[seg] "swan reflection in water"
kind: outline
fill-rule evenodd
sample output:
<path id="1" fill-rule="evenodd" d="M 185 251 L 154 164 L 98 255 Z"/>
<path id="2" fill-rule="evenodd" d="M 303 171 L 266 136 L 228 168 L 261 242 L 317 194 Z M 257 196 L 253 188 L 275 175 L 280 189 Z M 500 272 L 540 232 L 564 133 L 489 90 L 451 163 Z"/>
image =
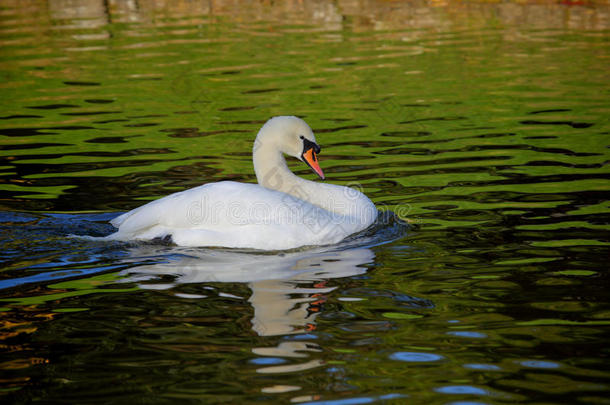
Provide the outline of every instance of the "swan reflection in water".
<path id="1" fill-rule="evenodd" d="M 360 248 L 330 251 L 316 250 L 289 252 L 278 254 L 267 254 L 210 249 L 171 248 L 172 255 L 163 255 L 164 262 L 138 266 L 125 271 L 128 281 L 141 282 L 141 288 L 168 289 L 178 284 L 191 283 L 247 283 L 252 292 L 248 302 L 253 306 L 252 330 L 260 336 L 272 336 L 302 334 L 315 329 L 315 319 L 327 295 L 337 287 L 327 286 L 328 280 L 364 274 L 367 269 L 365 265 L 371 263 L 375 257 L 373 251 L 367 248 Z M 308 340 L 305 334 L 304 339 L 282 341 L 277 347 L 255 347 L 253 351 L 256 355 L 295 358 L 307 358 L 306 352 L 321 351 L 318 345 Z M 303 363 L 259 368 L 260 373 L 293 372 L 316 367 L 323 364 L 322 360 L 316 359 Z M 160 257 L 158 248 L 141 246 L 132 250 L 131 257 L 139 260 Z M 173 283 L 167 283 L 164 276 L 174 277 Z M 153 283 L 158 278 L 164 279 L 163 284 Z"/>

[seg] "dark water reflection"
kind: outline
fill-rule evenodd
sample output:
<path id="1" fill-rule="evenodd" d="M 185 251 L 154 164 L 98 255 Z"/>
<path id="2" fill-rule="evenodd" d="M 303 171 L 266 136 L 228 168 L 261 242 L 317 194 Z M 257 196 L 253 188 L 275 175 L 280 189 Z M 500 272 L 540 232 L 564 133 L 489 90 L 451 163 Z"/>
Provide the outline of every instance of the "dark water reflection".
<path id="1" fill-rule="evenodd" d="M 0 7 L 0 257 L 1 266 L 0 392 L 9 403 L 122 403 L 127 402 L 186 403 L 606 403 L 610 388 L 608 271 L 610 126 L 608 100 L 609 8 L 602 3 L 352 2 L 308 2 L 238 5 L 226 2 L 99 2 L 4 2 Z M 299 113 L 312 125 L 323 148 L 321 162 L 330 183 L 361 187 L 382 211 L 392 211 L 411 224 L 407 227 L 391 221 L 339 246 L 271 253 L 183 248 L 151 244 L 102 243 L 67 236 L 71 234 L 104 235 L 112 232 L 108 220 L 153 198 L 212 181 L 229 180 L 255 182 L 250 153 L 255 133 L 268 116 Z M 301 176 L 312 176 L 306 166 L 290 165 Z"/>

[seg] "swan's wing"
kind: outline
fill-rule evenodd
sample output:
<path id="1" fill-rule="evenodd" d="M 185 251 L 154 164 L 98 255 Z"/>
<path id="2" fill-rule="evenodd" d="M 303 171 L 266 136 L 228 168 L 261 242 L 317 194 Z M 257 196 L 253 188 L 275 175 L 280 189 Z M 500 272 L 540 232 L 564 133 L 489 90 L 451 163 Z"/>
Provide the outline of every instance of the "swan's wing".
<path id="1" fill-rule="evenodd" d="M 153 227 L 161 225 L 166 227 L 189 228 L 204 226 L 214 220 L 213 215 L 215 210 L 226 204 L 241 193 L 241 198 L 245 198 L 243 194 L 249 189 L 258 187 L 254 185 L 226 181 L 228 182 L 211 183 L 180 192 L 175 193 L 153 201 L 119 216 L 111 221 L 112 225 L 118 228 L 121 233 L 130 234 L 136 234 L 141 233 Z"/>
<path id="2" fill-rule="evenodd" d="M 270 231 L 273 226 L 287 227 L 300 226 L 312 218 L 325 219 L 327 212 L 306 202 L 281 192 L 267 189 L 258 185 L 226 181 L 225 182 L 211 183 L 173 194 L 151 202 L 115 218 L 111 222 L 121 233 L 130 234 L 141 233 L 153 227 L 158 226 L 177 229 L 206 230 L 222 232 L 238 227 L 245 231 L 255 226 L 268 226 Z"/>
<path id="3" fill-rule="evenodd" d="M 208 184 L 164 197 L 137 208 L 114 219 L 111 223 L 120 229 L 108 239 L 123 240 L 137 239 L 146 240 L 164 237 L 170 235 L 176 244 L 186 246 L 205 246 L 250 247 L 262 249 L 286 249 L 306 245 L 319 245 L 337 242 L 362 227 L 359 221 L 353 222 L 349 217 L 329 212 L 319 207 L 285 193 L 267 189 L 258 185 L 233 182 L 220 182 Z"/>

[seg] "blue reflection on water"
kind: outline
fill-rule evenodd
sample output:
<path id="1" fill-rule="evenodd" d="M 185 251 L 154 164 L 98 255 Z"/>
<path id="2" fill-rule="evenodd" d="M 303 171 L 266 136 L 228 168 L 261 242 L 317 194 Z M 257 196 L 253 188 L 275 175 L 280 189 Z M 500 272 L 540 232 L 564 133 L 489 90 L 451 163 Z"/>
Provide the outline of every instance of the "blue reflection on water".
<path id="1" fill-rule="evenodd" d="M 495 365 L 489 364 L 465 364 L 464 367 L 469 369 L 478 370 L 493 371 L 497 371 L 501 370 L 501 368 Z"/>
<path id="2" fill-rule="evenodd" d="M 114 266 L 105 266 L 87 269 L 73 269 L 47 272 L 25 277 L 0 280 L 0 289 L 10 288 L 20 286 L 24 284 L 40 282 L 51 282 L 58 281 L 58 282 L 67 278 L 72 278 L 95 274 L 115 270 L 119 270 L 125 268 L 125 266 L 118 265 Z"/>
<path id="3" fill-rule="evenodd" d="M 355 405 L 372 403 L 378 401 L 391 400 L 393 399 L 404 398 L 408 397 L 405 395 L 392 393 L 374 397 L 365 397 L 349 398 L 336 400 L 332 400 L 316 401 L 303 403 L 303 405 Z"/>
<path id="4" fill-rule="evenodd" d="M 520 364 L 526 367 L 533 368 L 552 369 L 561 367 L 560 366 L 560 364 L 553 362 L 548 361 L 532 360 L 526 360 L 528 361 L 523 361 L 518 364 Z"/>
<path id="5" fill-rule="evenodd" d="M 454 386 L 447 386 L 435 388 L 434 391 L 445 394 L 460 394 L 481 395 L 488 395 L 488 391 L 483 389 L 471 386 L 465 385 L 458 385 Z"/>
<path id="6" fill-rule="evenodd" d="M 447 332 L 448 335 L 471 338 L 485 338 L 488 336 L 484 333 L 477 332 L 471 331 L 450 331 L 452 332 Z"/>
<path id="7" fill-rule="evenodd" d="M 389 356 L 390 359 L 408 362 L 431 362 L 440 360 L 444 358 L 443 356 L 431 353 L 409 352 L 396 352 Z"/>
<path id="8" fill-rule="evenodd" d="M 281 364 L 286 363 L 286 360 L 281 358 L 273 357 L 266 357 L 262 358 L 258 358 L 252 359 L 249 362 L 253 364 L 262 365 L 268 365 Z"/>
<path id="9" fill-rule="evenodd" d="M 305 340 L 318 339 L 318 336 L 313 334 L 296 334 L 298 335 L 286 336 L 285 335 L 284 340 Z"/>

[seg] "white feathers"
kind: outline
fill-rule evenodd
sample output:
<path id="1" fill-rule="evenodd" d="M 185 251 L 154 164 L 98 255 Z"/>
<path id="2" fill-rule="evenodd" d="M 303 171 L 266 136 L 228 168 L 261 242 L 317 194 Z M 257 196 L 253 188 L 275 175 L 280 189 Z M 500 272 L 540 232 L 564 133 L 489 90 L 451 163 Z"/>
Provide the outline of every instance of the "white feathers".
<path id="1" fill-rule="evenodd" d="M 253 153 L 257 178 L 265 186 L 227 181 L 208 184 L 173 194 L 151 202 L 117 217 L 110 222 L 119 230 L 105 238 L 115 240 L 148 240 L 170 236 L 173 242 L 182 246 L 215 246 L 272 250 L 289 249 L 309 245 L 324 245 L 337 243 L 346 237 L 366 228 L 374 222 L 377 216 L 377 210 L 373 204 L 364 194 L 350 188 L 304 180 L 296 176 L 288 169 L 281 151 L 295 154 L 303 148 L 301 135 L 315 144 L 315 139 L 306 123 L 295 117 L 276 117 L 263 126 L 257 137 Z"/>

